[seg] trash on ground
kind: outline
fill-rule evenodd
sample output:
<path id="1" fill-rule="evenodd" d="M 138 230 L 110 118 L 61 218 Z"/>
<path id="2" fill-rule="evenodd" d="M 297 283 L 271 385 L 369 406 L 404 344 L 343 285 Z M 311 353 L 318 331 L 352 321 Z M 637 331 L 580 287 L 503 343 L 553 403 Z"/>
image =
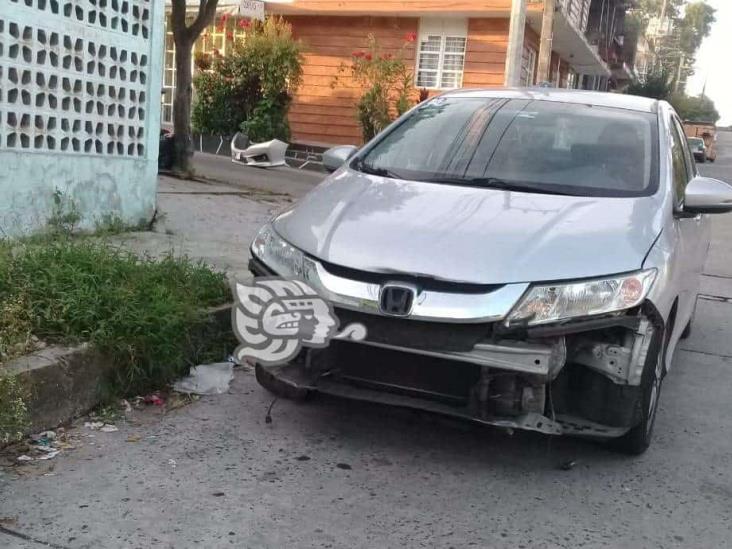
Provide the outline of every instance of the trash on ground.
<path id="1" fill-rule="evenodd" d="M 93 421 L 91 422 L 85 422 L 84 427 L 94 430 L 99 430 L 100 432 L 104 432 L 108 433 L 112 432 L 116 432 L 119 430 L 117 426 L 99 421 Z"/>
<path id="2" fill-rule="evenodd" d="M 57 431 L 49 430 L 30 435 L 24 444 L 18 448 L 22 453 L 14 459 L 18 462 L 27 462 L 44 461 L 53 459 L 60 454 L 62 450 L 76 448 L 69 439 L 67 433 L 61 426 Z"/>
<path id="3" fill-rule="evenodd" d="M 165 399 L 157 392 L 143 397 L 143 402 L 146 404 L 151 404 L 157 406 L 163 406 L 165 403 Z"/>
<path id="4" fill-rule="evenodd" d="M 230 362 L 223 362 L 196 366 L 191 368 L 189 376 L 175 382 L 173 385 L 174 390 L 182 393 L 203 395 L 220 394 L 224 393 L 228 391 L 230 382 L 233 378 L 233 364 Z"/>

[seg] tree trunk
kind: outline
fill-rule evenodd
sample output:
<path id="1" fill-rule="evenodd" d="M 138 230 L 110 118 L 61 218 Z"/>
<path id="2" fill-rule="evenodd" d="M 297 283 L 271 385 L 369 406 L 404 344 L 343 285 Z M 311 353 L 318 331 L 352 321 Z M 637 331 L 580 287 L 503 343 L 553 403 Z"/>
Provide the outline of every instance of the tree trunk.
<path id="1" fill-rule="evenodd" d="M 191 129 L 192 83 L 192 42 L 185 40 L 176 40 L 176 86 L 173 107 L 174 139 L 174 161 L 173 170 L 183 176 L 188 176 L 192 174 L 191 163 L 193 152 Z"/>
<path id="2" fill-rule="evenodd" d="M 207 25 L 211 24 L 215 17 L 218 0 L 199 0 L 199 6 L 198 13 L 190 26 L 186 26 L 186 0 L 171 0 L 172 9 L 171 14 L 171 21 L 176 52 L 176 87 L 173 108 L 174 136 L 174 157 L 173 170 L 184 177 L 192 176 L 191 158 L 193 154 L 191 127 L 192 81 L 192 51 L 195 41 Z"/>

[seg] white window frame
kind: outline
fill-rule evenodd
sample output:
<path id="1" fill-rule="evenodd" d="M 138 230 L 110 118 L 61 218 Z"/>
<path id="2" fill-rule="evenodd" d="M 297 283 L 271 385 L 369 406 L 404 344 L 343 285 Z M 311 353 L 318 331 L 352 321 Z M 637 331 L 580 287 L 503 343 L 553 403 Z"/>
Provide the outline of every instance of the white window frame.
<path id="1" fill-rule="evenodd" d="M 533 86 L 536 73 L 536 66 L 538 55 L 538 51 L 528 44 L 524 44 L 522 55 L 522 64 L 520 74 L 520 85 L 526 87 Z"/>
<path id="2" fill-rule="evenodd" d="M 441 90 L 461 88 L 463 84 L 465 61 L 467 55 L 468 19 L 446 19 L 421 18 L 415 63 L 415 85 L 420 88 Z M 436 53 L 434 52 L 422 52 L 422 44 L 427 41 L 428 37 L 439 37 L 440 41 L 437 69 L 429 69 L 420 67 L 420 60 L 423 53 Z M 444 68 L 446 55 L 462 55 L 462 67 L 458 70 Z M 447 39 L 464 39 L 464 46 L 462 52 L 446 52 Z M 420 73 L 430 73 L 435 74 L 435 86 L 425 86 L 419 83 Z M 456 86 L 443 86 L 443 78 L 445 74 L 456 74 Z"/>

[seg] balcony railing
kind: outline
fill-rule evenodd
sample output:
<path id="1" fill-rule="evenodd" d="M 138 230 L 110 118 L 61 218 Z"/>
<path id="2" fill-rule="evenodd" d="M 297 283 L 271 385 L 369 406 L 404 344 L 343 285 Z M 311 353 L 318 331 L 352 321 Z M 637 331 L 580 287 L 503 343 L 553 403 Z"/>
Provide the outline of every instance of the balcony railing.
<path id="1" fill-rule="evenodd" d="M 584 33 L 587 29 L 591 0 L 556 0 L 557 5 L 565 15 L 565 16 L 580 32 Z M 528 4 L 543 4 L 545 0 L 528 0 Z"/>

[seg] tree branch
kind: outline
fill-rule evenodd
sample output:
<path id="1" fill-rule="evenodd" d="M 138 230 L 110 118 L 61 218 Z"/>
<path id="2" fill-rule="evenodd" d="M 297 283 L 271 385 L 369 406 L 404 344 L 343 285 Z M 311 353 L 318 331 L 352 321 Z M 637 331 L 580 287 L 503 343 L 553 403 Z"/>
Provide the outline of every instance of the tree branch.
<path id="1" fill-rule="evenodd" d="M 204 29 L 214 20 L 217 8 L 218 0 L 198 0 L 200 1 L 198 14 L 195 20 L 186 30 L 187 35 L 191 41 L 195 41 Z"/>

